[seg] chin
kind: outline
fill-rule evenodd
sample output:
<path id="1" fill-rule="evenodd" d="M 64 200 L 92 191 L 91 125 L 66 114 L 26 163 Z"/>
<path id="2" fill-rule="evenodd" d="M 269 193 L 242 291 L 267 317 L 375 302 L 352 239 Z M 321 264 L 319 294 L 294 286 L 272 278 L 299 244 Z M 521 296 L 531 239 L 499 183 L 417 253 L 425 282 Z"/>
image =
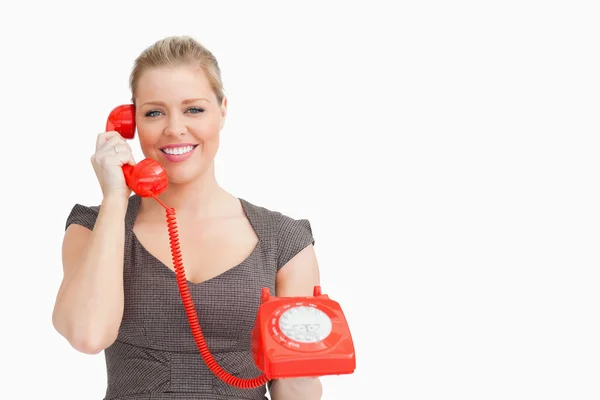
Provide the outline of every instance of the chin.
<path id="1" fill-rule="evenodd" d="M 167 175 L 170 183 L 177 184 L 188 184 L 193 183 L 197 181 L 207 172 L 208 168 L 204 167 L 196 166 L 187 166 L 182 164 L 177 166 L 170 166 L 166 168 Z"/>

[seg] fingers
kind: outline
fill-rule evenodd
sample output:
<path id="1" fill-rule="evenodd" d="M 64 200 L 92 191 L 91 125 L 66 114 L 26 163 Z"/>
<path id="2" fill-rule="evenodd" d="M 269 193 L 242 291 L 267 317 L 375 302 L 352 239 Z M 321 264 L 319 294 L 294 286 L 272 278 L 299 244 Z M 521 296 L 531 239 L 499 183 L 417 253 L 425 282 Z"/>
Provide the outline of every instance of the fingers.
<path id="1" fill-rule="evenodd" d="M 127 164 L 134 166 L 136 164 L 134 160 L 133 155 L 130 149 L 119 146 L 115 149 L 114 147 L 108 149 L 104 152 L 94 154 L 91 159 L 92 163 L 98 165 L 102 165 L 106 166 L 111 165 L 121 166 Z"/>
<path id="2" fill-rule="evenodd" d="M 98 147 L 92 158 L 92 162 L 99 164 L 121 165 L 128 164 L 133 166 L 135 163 L 133 156 L 132 150 L 128 143 L 118 134 L 114 135 L 108 135 L 112 132 L 107 132 L 105 136 L 104 134 L 99 135 Z"/>
<path id="3" fill-rule="evenodd" d="M 114 160 L 118 160 L 120 163 L 120 165 L 128 164 L 134 166 L 135 164 L 131 148 L 126 144 L 117 144 L 111 148 L 106 149 L 105 158 L 107 159 Z"/>
<path id="4" fill-rule="evenodd" d="M 97 150 L 97 152 L 105 152 L 109 150 L 115 151 L 114 150 L 115 146 L 119 146 L 122 148 L 127 149 L 131 152 L 131 149 L 128 143 L 119 135 L 111 137 L 103 143 L 101 145 Z"/>
<path id="5" fill-rule="evenodd" d="M 118 132 L 114 131 L 107 131 L 109 132 L 104 132 L 99 134 L 97 137 L 96 146 L 96 150 L 97 150 L 101 147 L 108 141 L 113 138 L 117 137 L 122 139 L 123 141 L 126 140 L 122 138 L 122 137 Z"/>

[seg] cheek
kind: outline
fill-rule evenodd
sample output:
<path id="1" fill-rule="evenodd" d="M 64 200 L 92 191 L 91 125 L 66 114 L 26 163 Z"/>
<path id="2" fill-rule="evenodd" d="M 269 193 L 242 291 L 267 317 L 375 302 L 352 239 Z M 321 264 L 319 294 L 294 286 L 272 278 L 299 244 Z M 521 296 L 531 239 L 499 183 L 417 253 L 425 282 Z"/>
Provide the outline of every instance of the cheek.
<path id="1" fill-rule="evenodd" d="M 141 147 L 147 149 L 154 147 L 158 142 L 162 136 L 161 131 L 151 126 L 138 126 L 138 130 L 137 134 L 139 142 Z"/>
<path id="2" fill-rule="evenodd" d="M 142 149 L 147 149 L 153 147 L 155 143 L 156 142 L 152 140 L 146 136 L 140 135 L 139 142 L 140 140 L 140 145 Z"/>
<path id="3" fill-rule="evenodd" d="M 214 120 L 206 121 L 206 123 L 199 129 L 198 134 L 201 140 L 207 142 L 212 141 L 218 139 L 221 123 L 220 125 L 220 120 L 216 119 Z"/>
<path id="4" fill-rule="evenodd" d="M 157 138 L 152 135 L 144 134 L 138 134 L 140 147 L 145 157 L 155 156 L 155 153 L 159 151 L 156 147 L 157 143 Z"/>

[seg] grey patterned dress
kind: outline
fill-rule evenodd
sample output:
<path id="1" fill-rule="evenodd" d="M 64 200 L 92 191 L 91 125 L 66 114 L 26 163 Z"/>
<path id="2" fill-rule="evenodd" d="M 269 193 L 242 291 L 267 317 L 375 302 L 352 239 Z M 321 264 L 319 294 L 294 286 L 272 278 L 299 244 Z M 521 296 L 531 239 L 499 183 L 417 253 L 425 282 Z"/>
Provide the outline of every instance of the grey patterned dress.
<path id="1" fill-rule="evenodd" d="M 213 375 L 204 362 L 195 344 L 181 300 L 174 272 L 148 252 L 140 243 L 132 231 L 142 198 L 134 194 L 129 200 L 125 221 L 124 288 L 125 297 L 124 314 L 117 340 L 105 352 L 108 383 L 105 399 L 138 400 L 265 399 L 266 387 L 242 389 L 228 385 Z M 276 273 L 285 263 L 306 246 L 314 243 L 310 223 L 304 219 L 294 219 L 278 212 L 254 205 L 240 198 L 244 212 L 258 237 L 258 243 L 250 255 L 241 263 L 213 278 L 200 283 L 188 282 L 207 344 L 218 363 L 232 375 L 251 378 L 260 374 L 252 359 L 250 351 L 250 335 L 260 301 L 261 289 L 266 286 L 274 294 Z M 66 226 L 74 223 L 93 229 L 99 210 L 98 206 L 89 207 L 76 203 L 67 219 Z"/>

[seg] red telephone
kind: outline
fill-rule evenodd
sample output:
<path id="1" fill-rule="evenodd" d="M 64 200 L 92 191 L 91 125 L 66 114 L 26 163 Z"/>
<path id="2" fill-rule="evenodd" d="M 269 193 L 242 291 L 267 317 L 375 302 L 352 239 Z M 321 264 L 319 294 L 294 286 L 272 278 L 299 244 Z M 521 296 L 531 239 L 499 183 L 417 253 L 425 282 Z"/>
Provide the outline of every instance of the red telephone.
<path id="1" fill-rule="evenodd" d="M 134 192 L 142 197 L 153 197 L 166 209 L 167 221 L 172 254 L 178 286 L 193 336 L 203 360 L 214 374 L 228 384 L 242 388 L 252 388 L 263 385 L 271 379 L 348 374 L 353 373 L 356 367 L 354 345 L 348 325 L 340 305 L 321 292 L 321 288 L 316 286 L 312 297 L 275 297 L 270 295 L 268 288 L 263 288 L 261 300 L 251 338 L 251 350 L 254 361 L 263 374 L 254 378 L 242 378 L 231 375 L 220 367 L 210 352 L 203 336 L 185 275 L 178 239 L 175 210 L 166 206 L 157 196 L 166 190 L 168 183 L 166 172 L 158 162 L 150 159 L 145 159 L 134 166 L 124 165 L 123 169 L 127 185 Z M 109 115 L 106 126 L 106 131 L 117 131 L 126 139 L 132 139 L 135 134 L 135 110 L 132 104 L 117 106 Z"/>

